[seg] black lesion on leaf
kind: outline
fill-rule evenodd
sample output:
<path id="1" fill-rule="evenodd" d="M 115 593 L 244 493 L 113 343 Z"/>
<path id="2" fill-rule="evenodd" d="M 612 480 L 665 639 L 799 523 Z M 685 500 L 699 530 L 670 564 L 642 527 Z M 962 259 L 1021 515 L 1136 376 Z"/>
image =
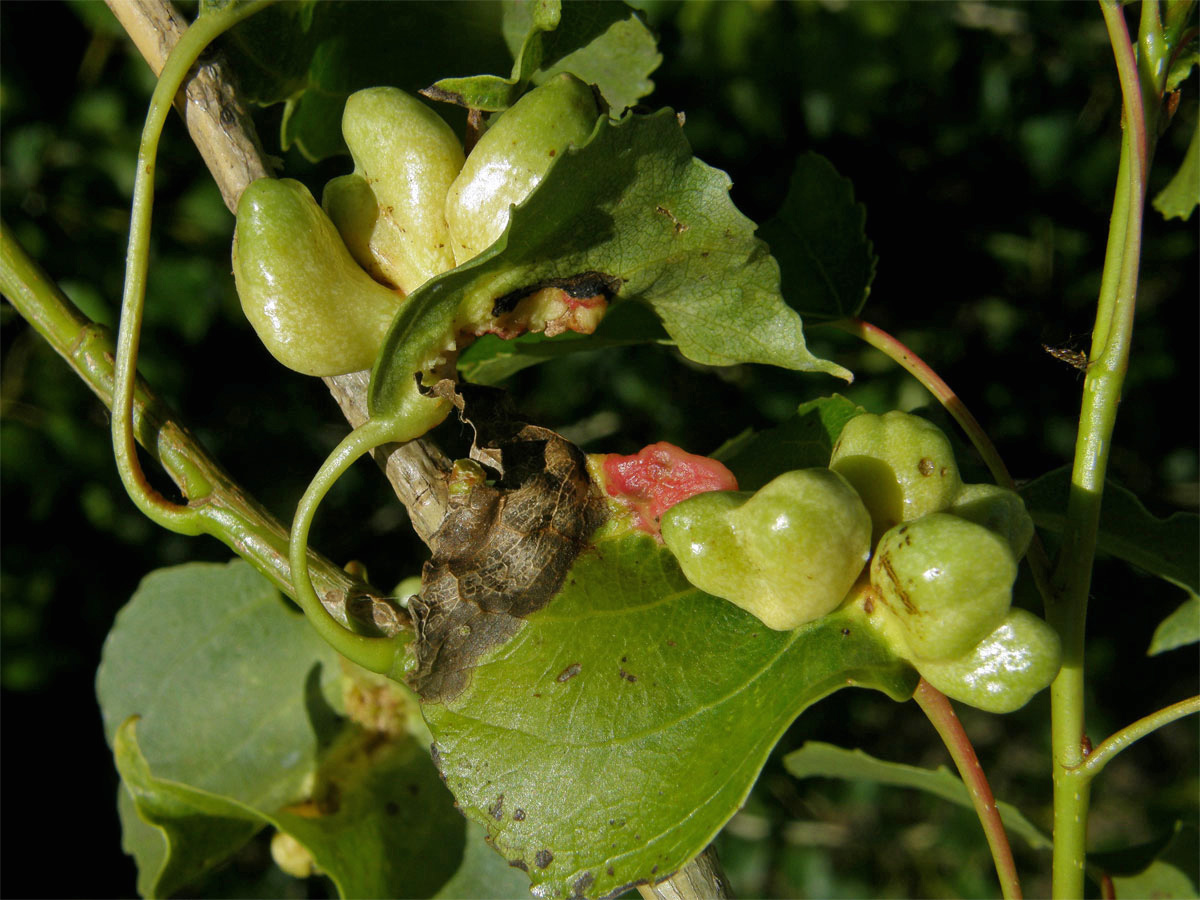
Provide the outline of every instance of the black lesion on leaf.
<path id="1" fill-rule="evenodd" d="M 503 391 L 442 382 L 431 390 L 452 400 L 476 432 L 472 456 L 498 470 L 500 476 L 494 485 L 481 485 L 451 498 L 447 515 L 430 541 L 433 556 L 423 569 L 421 594 L 409 601 L 417 637 L 415 644 L 416 666 L 407 679 L 424 701 L 449 702 L 467 686 L 472 669 L 484 653 L 514 637 L 526 616 L 544 607 L 557 594 L 577 556 L 588 546 L 592 534 L 605 518 L 605 505 L 593 492 L 582 451 L 551 430 L 518 422 L 503 401 Z"/>
<path id="2" fill-rule="evenodd" d="M 616 295 L 624 282 L 622 278 L 595 271 L 587 271 L 569 277 L 545 279 L 517 289 L 493 300 L 492 317 L 498 317 L 513 310 L 521 300 L 547 288 L 558 288 L 574 299 L 582 299 L 600 296 L 610 302 Z"/>

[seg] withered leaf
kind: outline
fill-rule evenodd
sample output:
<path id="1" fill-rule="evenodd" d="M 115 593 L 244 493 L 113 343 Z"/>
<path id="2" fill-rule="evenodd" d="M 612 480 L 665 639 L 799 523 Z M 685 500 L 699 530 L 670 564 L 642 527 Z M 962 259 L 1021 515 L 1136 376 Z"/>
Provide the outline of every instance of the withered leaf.
<path id="1" fill-rule="evenodd" d="M 546 605 L 557 593 L 568 571 L 606 515 L 603 501 L 593 492 L 582 451 L 553 431 L 518 421 L 498 390 L 442 382 L 430 390 L 450 400 L 476 432 L 471 457 L 495 469 L 501 476 L 495 485 L 480 485 L 451 499 L 446 517 L 430 541 L 434 556 L 423 568 L 421 594 L 408 604 L 417 632 L 415 669 L 409 674 L 409 682 L 427 703 L 451 701 L 467 686 L 472 668 L 483 653 L 515 636 L 525 617 Z"/>

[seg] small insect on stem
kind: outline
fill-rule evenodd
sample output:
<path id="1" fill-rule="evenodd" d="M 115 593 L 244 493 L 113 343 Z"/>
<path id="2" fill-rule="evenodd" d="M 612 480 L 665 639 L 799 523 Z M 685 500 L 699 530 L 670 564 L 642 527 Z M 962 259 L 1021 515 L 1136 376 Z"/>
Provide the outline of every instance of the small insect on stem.
<path id="1" fill-rule="evenodd" d="M 1056 348 L 1043 344 L 1042 346 L 1043 350 L 1055 358 L 1067 363 L 1078 370 L 1086 371 L 1090 363 L 1086 354 L 1080 351 L 1071 350 L 1063 348 Z"/>

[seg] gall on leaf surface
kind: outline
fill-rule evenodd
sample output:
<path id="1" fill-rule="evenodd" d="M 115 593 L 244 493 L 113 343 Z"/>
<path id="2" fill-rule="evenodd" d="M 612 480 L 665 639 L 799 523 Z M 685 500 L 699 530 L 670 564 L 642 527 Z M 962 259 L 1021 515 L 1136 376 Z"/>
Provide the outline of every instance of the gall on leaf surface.
<path id="1" fill-rule="evenodd" d="M 467 687 L 444 702 L 425 702 L 422 707 L 435 739 L 435 760 L 464 813 L 487 828 L 493 847 L 531 878 L 537 897 L 610 896 L 633 884 L 662 879 L 699 853 L 743 803 L 776 741 L 796 716 L 819 698 L 848 685 L 877 688 L 897 700 L 910 696 L 917 678 L 857 616 L 854 604 L 792 632 L 775 632 L 731 604 L 698 591 L 687 583 L 670 553 L 646 535 L 603 539 L 579 557 L 552 603 L 528 616 L 511 639 L 477 658 Z"/>
<path id="2" fill-rule="evenodd" d="M 357 90 L 383 85 L 397 86 L 414 93 L 449 72 L 498 70 L 509 65 L 510 57 L 501 32 L 501 5 L 491 0 L 460 0 L 451 4 L 434 0 L 408 0 L 402 3 L 331 2 L 324 0 L 278 3 L 234 27 L 220 42 L 237 75 L 241 98 L 262 107 L 284 103 L 279 140 L 284 151 L 295 146 L 313 162 L 347 152 L 340 126 L 345 99 Z"/>
<path id="3" fill-rule="evenodd" d="M 561 155 L 526 201 L 514 208 L 507 230 L 493 245 L 471 261 L 427 282 L 401 307 L 373 369 L 370 399 L 372 415 L 385 414 L 411 391 L 413 373 L 421 369 L 432 348 L 444 345 L 460 323 L 498 314 L 496 303 L 544 285 L 571 281 L 585 274 L 606 286 L 610 302 L 642 302 L 654 312 L 683 355 L 698 363 L 721 366 L 757 363 L 851 379 L 848 370 L 808 352 L 800 316 L 784 302 L 779 287 L 779 268 L 764 242 L 755 237 L 755 224 L 736 209 L 729 196 L 729 177 L 695 158 L 673 111 L 665 109 L 650 115 L 629 114 L 617 122 L 602 119 L 585 145 Z"/>

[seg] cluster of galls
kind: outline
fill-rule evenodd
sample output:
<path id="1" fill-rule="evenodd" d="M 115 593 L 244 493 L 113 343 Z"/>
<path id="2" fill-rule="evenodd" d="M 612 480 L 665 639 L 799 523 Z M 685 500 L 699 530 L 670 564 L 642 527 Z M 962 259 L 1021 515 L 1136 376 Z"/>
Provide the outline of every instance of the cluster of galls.
<path id="1" fill-rule="evenodd" d="M 833 450 L 828 467 L 786 472 L 756 492 L 714 491 L 696 494 L 662 513 L 661 535 L 692 585 L 749 611 L 772 629 L 792 629 L 821 617 L 848 601 L 859 604 L 868 623 L 933 686 L 949 696 L 988 711 L 1009 712 L 1022 706 L 1056 676 L 1062 659 L 1059 638 L 1052 628 L 1034 614 L 1010 606 L 1018 562 L 1032 540 L 1033 524 L 1017 494 L 990 484 L 962 484 L 948 439 L 936 426 L 915 416 L 893 411 L 883 416 L 865 414 L 848 421 Z"/>
<path id="2" fill-rule="evenodd" d="M 394 87 L 364 89 L 348 97 L 341 127 L 355 167 L 353 172 L 329 181 L 319 206 L 304 184 L 288 179 L 258 179 L 245 190 L 239 202 L 232 265 L 243 309 L 264 345 L 281 364 L 306 375 L 329 376 L 370 368 L 404 299 L 428 280 L 474 258 L 497 240 L 508 224 L 511 208 L 533 192 L 557 157 L 590 135 L 601 113 L 591 87 L 565 73 L 531 91 L 491 122 L 468 157 L 449 124 L 421 101 Z M 554 288 L 527 297 L 518 323 L 505 322 L 508 332 L 594 329 L 604 309 L 580 310 Z M 494 312 L 487 305 L 477 310 L 464 310 L 441 350 L 449 351 L 466 335 L 490 331 Z"/>

